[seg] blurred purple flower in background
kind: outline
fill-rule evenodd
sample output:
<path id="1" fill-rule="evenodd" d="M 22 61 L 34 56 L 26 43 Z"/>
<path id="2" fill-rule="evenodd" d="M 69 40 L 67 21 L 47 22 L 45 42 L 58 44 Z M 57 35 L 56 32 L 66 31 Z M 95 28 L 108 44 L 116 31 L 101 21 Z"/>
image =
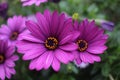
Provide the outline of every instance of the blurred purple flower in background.
<path id="1" fill-rule="evenodd" d="M 3 2 L 5 3 L 0 3 L 0 16 L 5 19 L 7 18 L 7 13 L 8 7 L 8 3 Z"/>
<path id="2" fill-rule="evenodd" d="M 7 21 L 7 25 L 3 24 L 2 26 L 1 24 L 0 33 L 0 37 L 3 39 L 7 39 L 10 45 L 15 45 L 17 40 L 19 40 L 19 35 L 23 33 L 26 29 L 25 23 L 26 19 L 25 17 L 19 16 L 14 16 L 13 18 L 9 18 Z"/>
<path id="3" fill-rule="evenodd" d="M 101 20 L 101 27 L 105 29 L 105 30 L 112 31 L 113 31 L 114 27 L 114 23 L 112 22 L 103 20 L 102 22 Z"/>
<path id="4" fill-rule="evenodd" d="M 21 0 L 21 1 L 23 4 L 23 6 L 30 6 L 34 4 L 37 6 L 38 6 L 42 3 L 47 2 L 47 0 Z"/>
<path id="5" fill-rule="evenodd" d="M 15 65 L 14 61 L 17 61 L 18 60 L 18 56 L 16 55 L 14 55 L 15 49 L 15 47 L 13 46 L 8 46 L 8 42 L 5 40 L 0 40 L 0 80 L 5 80 L 5 78 L 6 76 L 9 80 L 11 77 L 11 75 L 16 73 L 15 68 L 14 70 Z"/>

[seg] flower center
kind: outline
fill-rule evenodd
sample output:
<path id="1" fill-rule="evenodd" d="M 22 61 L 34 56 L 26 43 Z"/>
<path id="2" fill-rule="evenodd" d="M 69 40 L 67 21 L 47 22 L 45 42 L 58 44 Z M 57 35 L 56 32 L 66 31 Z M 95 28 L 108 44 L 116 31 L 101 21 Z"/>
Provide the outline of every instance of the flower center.
<path id="1" fill-rule="evenodd" d="M 48 37 L 48 38 L 45 42 L 46 49 L 47 48 L 52 50 L 55 49 L 58 45 L 58 40 L 56 38 L 52 37 Z"/>
<path id="2" fill-rule="evenodd" d="M 11 36 L 10 37 L 11 40 L 16 40 L 18 36 L 18 32 L 13 32 Z"/>
<path id="3" fill-rule="evenodd" d="M 86 50 L 88 46 L 88 43 L 84 40 L 78 40 L 77 45 L 78 43 L 79 48 L 77 49 L 81 52 L 82 52 Z"/>
<path id="4" fill-rule="evenodd" d="M 2 64 L 4 62 L 5 58 L 4 56 L 0 54 L 0 64 Z"/>

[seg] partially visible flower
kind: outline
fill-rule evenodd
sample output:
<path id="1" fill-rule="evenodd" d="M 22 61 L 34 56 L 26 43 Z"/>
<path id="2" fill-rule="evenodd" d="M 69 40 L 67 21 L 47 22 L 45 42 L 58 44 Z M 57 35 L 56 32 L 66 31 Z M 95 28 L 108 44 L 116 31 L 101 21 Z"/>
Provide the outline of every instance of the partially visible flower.
<path id="1" fill-rule="evenodd" d="M 105 46 L 106 40 L 107 42 L 108 35 L 104 34 L 104 30 L 99 28 L 99 27 L 96 26 L 94 21 L 90 22 L 86 19 L 84 20 L 79 24 L 76 20 L 74 24 L 73 30 L 79 31 L 80 32 L 80 36 L 75 40 L 76 44 L 80 47 L 75 51 L 73 52 L 75 55 L 75 60 L 77 64 L 80 64 L 81 62 L 88 63 L 100 62 L 101 61 L 101 57 L 100 59 L 99 54 L 105 53 L 103 52 L 108 48 Z"/>
<path id="2" fill-rule="evenodd" d="M 38 6 L 42 3 L 49 1 L 47 0 L 21 0 L 21 1 L 23 4 L 23 6 L 30 6 L 34 4 L 37 6 Z"/>
<path id="3" fill-rule="evenodd" d="M 114 27 L 115 26 L 113 22 L 108 21 L 104 20 L 96 19 L 95 21 L 97 22 L 99 26 L 100 26 L 104 29 L 109 31 L 113 31 Z"/>
<path id="4" fill-rule="evenodd" d="M 62 63 L 67 64 L 74 59 L 74 55 L 71 52 L 77 49 L 78 46 L 74 43 L 73 44 L 72 40 L 75 39 L 78 34 L 77 31 L 74 36 L 74 37 L 70 30 L 71 30 L 72 24 L 72 20 L 71 18 L 67 19 L 66 18 L 64 13 L 63 13 L 59 15 L 57 11 L 56 11 L 51 14 L 49 10 L 45 10 L 44 13 L 45 14 L 42 14 L 38 12 L 36 15 L 37 22 L 31 21 L 27 21 L 26 24 L 27 27 L 30 32 L 30 34 L 23 35 L 21 38 L 23 39 L 17 43 L 18 52 L 22 53 L 24 54 L 23 59 L 24 60 L 31 60 L 29 67 L 31 70 L 36 69 L 36 70 L 47 69 L 51 66 L 55 71 L 59 71 L 60 67 L 60 63 Z"/>
<path id="5" fill-rule="evenodd" d="M 102 23 L 101 21 L 101 27 L 105 29 L 105 30 L 112 31 L 113 31 L 114 27 L 114 23 L 112 22 L 107 21 L 103 21 Z"/>
<path id="6" fill-rule="evenodd" d="M 62 0 L 48 0 L 55 3 L 58 3 Z"/>
<path id="7" fill-rule="evenodd" d="M 82 62 L 79 64 L 76 63 L 76 62 L 75 60 L 75 65 L 78 67 L 83 68 L 85 68 L 89 66 L 89 63 L 86 63 Z"/>
<path id="8" fill-rule="evenodd" d="M 5 19 L 6 19 L 7 15 L 8 5 L 8 3 L 0 3 L 0 16 Z"/>
<path id="9" fill-rule="evenodd" d="M 8 42 L 5 40 L 0 40 L 0 80 L 5 80 L 5 78 L 6 76 L 9 80 L 11 78 L 12 74 L 15 74 L 16 73 L 15 68 L 14 70 L 15 65 L 14 61 L 17 61 L 18 60 L 18 56 L 17 55 L 13 55 L 13 54 L 15 51 L 15 50 L 14 46 L 8 46 Z"/>
<path id="10" fill-rule="evenodd" d="M 25 23 L 26 19 L 25 17 L 19 16 L 14 16 L 13 18 L 9 18 L 7 21 L 7 25 L 5 25 L 3 24 L 0 29 L 0 37 L 3 39 L 5 39 L 9 41 L 9 45 L 14 45 L 17 43 L 15 42 L 19 40 L 19 35 L 23 33 L 26 29 Z"/>

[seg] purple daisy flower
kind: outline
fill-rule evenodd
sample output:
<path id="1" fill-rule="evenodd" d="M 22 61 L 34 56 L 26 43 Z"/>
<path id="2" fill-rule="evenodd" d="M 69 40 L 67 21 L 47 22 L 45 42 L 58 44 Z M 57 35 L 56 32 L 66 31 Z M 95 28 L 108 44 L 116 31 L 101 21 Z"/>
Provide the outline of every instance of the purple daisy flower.
<path id="1" fill-rule="evenodd" d="M 8 40 L 10 45 L 14 45 L 17 43 L 15 42 L 19 40 L 19 35 L 23 33 L 26 29 L 25 23 L 26 19 L 25 17 L 19 16 L 14 16 L 13 18 L 9 18 L 7 22 L 7 25 L 2 25 L 0 29 L 0 37 L 4 39 L 7 39 Z"/>
<path id="2" fill-rule="evenodd" d="M 99 62 L 101 61 L 101 57 L 100 59 L 99 54 L 105 53 L 103 52 L 108 48 L 105 46 L 106 40 L 107 42 L 108 35 L 104 34 L 104 30 L 102 29 L 98 29 L 100 28 L 96 26 L 94 21 L 90 22 L 89 23 L 87 19 L 86 19 L 82 21 L 80 25 L 79 25 L 77 21 L 75 21 L 74 26 L 74 30 L 76 30 L 80 32 L 81 33 L 79 37 L 75 40 L 76 44 L 79 46 L 77 50 L 75 51 L 74 52 L 75 56 L 75 60 L 77 64 L 80 64 L 81 62 L 88 63 L 94 63 L 94 61 Z"/>
<path id="3" fill-rule="evenodd" d="M 37 13 L 36 15 L 37 23 L 36 23 L 32 21 L 27 21 L 26 24 L 27 27 L 31 33 L 29 34 L 27 34 L 21 37 L 23 39 L 17 43 L 18 52 L 22 53 L 24 54 L 23 59 L 26 60 L 31 60 L 29 67 L 32 71 L 34 69 L 39 70 L 44 69 L 48 69 L 50 66 L 51 65 L 54 70 L 57 71 L 60 69 L 60 63 L 68 64 L 68 63 L 74 59 L 74 55 L 71 53 L 72 51 L 77 49 L 78 47 L 75 43 L 71 42 L 73 41 L 71 40 L 79 35 L 79 33 L 75 32 L 75 36 L 73 38 L 73 34 L 70 33 L 70 27 L 72 27 L 72 19 L 66 19 L 65 14 L 63 13 L 59 15 L 57 11 L 53 12 L 53 14 L 51 14 L 49 10 L 45 10 L 44 13 L 45 14 Z"/>
<path id="4" fill-rule="evenodd" d="M 38 6 L 42 3 L 47 2 L 47 0 L 21 0 L 21 1 L 23 4 L 23 6 L 30 6 L 34 4 L 37 6 Z"/>
<path id="5" fill-rule="evenodd" d="M 11 77 L 11 75 L 16 73 L 15 68 L 14 70 L 15 63 L 13 62 L 18 60 L 18 56 L 12 54 L 16 51 L 15 50 L 14 46 L 8 46 L 8 42 L 5 40 L 0 40 L 0 80 L 5 80 L 5 78 L 6 76 L 9 80 Z"/>

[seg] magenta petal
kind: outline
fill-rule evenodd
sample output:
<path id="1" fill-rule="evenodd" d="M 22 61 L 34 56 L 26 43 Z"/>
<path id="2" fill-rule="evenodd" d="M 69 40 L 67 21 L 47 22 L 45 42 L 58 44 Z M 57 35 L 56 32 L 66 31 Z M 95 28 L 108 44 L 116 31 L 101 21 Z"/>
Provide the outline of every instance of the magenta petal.
<path id="1" fill-rule="evenodd" d="M 5 71 L 3 65 L 0 65 L 0 78 L 3 80 L 5 79 Z"/>
<path id="2" fill-rule="evenodd" d="M 52 67 L 55 71 L 59 71 L 60 67 L 60 63 L 56 57 L 55 58 L 55 55 L 52 63 Z"/>
<path id="3" fill-rule="evenodd" d="M 43 46 L 37 47 L 38 46 L 34 46 L 34 48 L 30 50 L 26 51 L 26 52 L 23 57 L 23 60 L 28 60 L 33 59 L 39 56 L 45 52 L 46 50 Z"/>
<path id="4" fill-rule="evenodd" d="M 57 50 L 56 50 L 54 54 L 55 54 L 56 58 L 61 62 L 65 64 L 68 64 L 69 60 L 69 58 L 68 54 L 71 54 L 60 49 Z"/>
<path id="5" fill-rule="evenodd" d="M 38 70 L 38 71 L 42 69 L 43 68 L 45 63 L 43 62 L 45 62 L 48 55 L 47 53 L 49 52 L 47 52 L 43 53 L 37 60 L 36 65 L 36 70 Z"/>
<path id="6" fill-rule="evenodd" d="M 95 54 L 100 54 L 104 53 L 104 51 L 108 48 L 105 46 L 90 46 L 92 47 L 88 47 L 87 50 L 89 52 Z"/>
<path id="7" fill-rule="evenodd" d="M 86 62 L 90 63 L 94 63 L 94 61 L 99 62 L 101 61 L 100 57 L 95 55 L 89 54 L 91 53 L 84 52 L 82 53 L 80 53 L 80 57 L 83 62 L 88 63 Z"/>
<path id="8" fill-rule="evenodd" d="M 10 67 L 14 67 L 15 65 L 15 63 L 10 59 L 9 59 L 5 61 L 6 66 Z"/>
<path id="9" fill-rule="evenodd" d="M 2 25 L 0 29 L 0 35 L 5 35 L 9 36 L 11 32 L 8 26 L 6 25 Z"/>
<path id="10" fill-rule="evenodd" d="M 37 63 L 36 63 L 38 58 L 36 58 L 32 60 L 31 61 L 29 65 L 29 69 L 31 70 L 35 69 Z"/>
<path id="11" fill-rule="evenodd" d="M 36 38 L 30 34 L 26 34 L 28 35 L 23 35 L 22 34 L 21 39 L 33 42 L 42 43 L 44 43 L 44 41 L 37 38 Z"/>
<path id="12" fill-rule="evenodd" d="M 78 49 L 78 45 L 74 43 L 69 43 L 71 44 L 66 44 L 58 47 L 61 49 L 67 51 L 72 51 Z"/>
<path id="13" fill-rule="evenodd" d="M 88 63 L 86 62 L 90 63 L 94 63 L 94 62 L 89 53 L 85 52 L 81 52 L 80 55 L 80 57 L 82 61 L 83 62 Z"/>
<path id="14" fill-rule="evenodd" d="M 53 51 L 50 51 L 46 54 L 48 54 L 46 60 L 44 62 L 44 69 L 48 69 L 50 66 L 53 60 L 54 54 L 53 56 Z"/>
<path id="15" fill-rule="evenodd" d="M 54 11 L 52 17 L 51 32 L 52 34 L 56 34 L 56 33 L 58 29 L 57 25 L 58 27 L 59 25 L 59 16 L 57 11 Z"/>
<path id="16" fill-rule="evenodd" d="M 73 35 L 69 35 L 65 37 L 59 42 L 59 46 L 60 45 L 67 43 L 70 39 L 71 41 L 71 39 Z"/>
<path id="17" fill-rule="evenodd" d="M 10 46 L 7 51 L 5 55 L 6 55 L 7 59 L 8 58 L 12 55 L 13 55 L 15 51 L 15 47 L 14 46 Z"/>
<path id="18" fill-rule="evenodd" d="M 50 28 L 48 23 L 45 17 L 44 18 L 44 14 L 43 16 L 42 14 L 38 12 L 37 14 L 36 12 L 36 18 L 38 22 L 40 30 L 42 31 L 44 35 L 47 34 L 51 33 L 50 32 Z"/>
<path id="19" fill-rule="evenodd" d="M 51 14 L 49 10 L 45 10 L 44 12 L 44 16 L 48 22 L 49 24 L 50 26 L 51 24 L 51 17 L 52 19 Z"/>
<path id="20" fill-rule="evenodd" d="M 20 58 L 16 55 L 14 55 L 10 58 L 14 61 L 16 61 Z"/>
<path id="21" fill-rule="evenodd" d="M 40 30 L 39 26 L 35 23 L 31 21 L 27 21 L 26 24 L 27 28 L 30 30 L 31 34 L 43 40 L 45 40 L 45 37 Z"/>
<path id="22" fill-rule="evenodd" d="M 75 61 L 76 64 L 80 64 L 82 62 L 80 58 L 76 58 Z"/>

